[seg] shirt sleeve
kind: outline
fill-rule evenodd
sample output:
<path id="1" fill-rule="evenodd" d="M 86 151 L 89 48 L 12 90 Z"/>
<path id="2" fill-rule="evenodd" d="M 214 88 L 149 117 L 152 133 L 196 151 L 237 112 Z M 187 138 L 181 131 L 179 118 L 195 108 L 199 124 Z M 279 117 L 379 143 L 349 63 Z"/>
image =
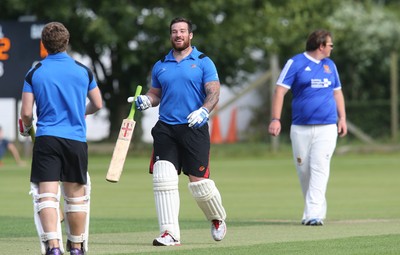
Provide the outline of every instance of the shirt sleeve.
<path id="1" fill-rule="evenodd" d="M 289 59 L 286 63 L 280 74 L 280 75 L 277 81 L 277 85 L 280 85 L 286 88 L 290 89 L 292 85 L 294 82 L 296 74 L 295 68 L 293 66 L 294 61 L 293 59 Z"/>
<path id="2" fill-rule="evenodd" d="M 215 65 L 212 60 L 208 57 L 206 57 L 202 59 L 203 63 L 202 62 L 203 70 L 203 84 L 205 84 L 212 81 L 219 81 L 219 78 L 217 70 Z"/>
<path id="3" fill-rule="evenodd" d="M 336 81 L 334 85 L 334 90 L 341 89 L 342 85 L 341 84 L 340 77 L 336 66 L 332 61 L 332 66 L 334 70 L 335 78 Z"/>

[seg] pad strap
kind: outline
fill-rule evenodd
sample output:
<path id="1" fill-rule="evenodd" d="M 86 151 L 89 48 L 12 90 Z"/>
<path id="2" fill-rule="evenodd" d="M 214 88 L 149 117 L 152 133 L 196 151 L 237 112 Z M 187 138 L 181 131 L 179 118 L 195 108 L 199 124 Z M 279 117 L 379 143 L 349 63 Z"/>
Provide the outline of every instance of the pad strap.
<path id="1" fill-rule="evenodd" d="M 57 232 L 46 232 L 42 234 L 41 233 L 41 237 L 40 235 L 42 242 L 47 242 L 49 240 L 55 239 L 59 239 L 59 236 Z"/>
<path id="2" fill-rule="evenodd" d="M 86 204 L 66 204 L 64 209 L 66 213 L 73 212 L 85 212 L 85 214 L 88 210 L 88 205 Z"/>

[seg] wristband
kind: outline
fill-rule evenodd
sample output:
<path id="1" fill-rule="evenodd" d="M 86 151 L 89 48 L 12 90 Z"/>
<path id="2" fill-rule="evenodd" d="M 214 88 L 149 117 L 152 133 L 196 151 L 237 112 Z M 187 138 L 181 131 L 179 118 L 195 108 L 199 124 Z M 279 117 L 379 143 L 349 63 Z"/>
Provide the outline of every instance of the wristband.
<path id="1" fill-rule="evenodd" d="M 275 121 L 279 121 L 280 123 L 280 119 L 278 118 L 273 118 L 272 117 L 271 122 Z"/>

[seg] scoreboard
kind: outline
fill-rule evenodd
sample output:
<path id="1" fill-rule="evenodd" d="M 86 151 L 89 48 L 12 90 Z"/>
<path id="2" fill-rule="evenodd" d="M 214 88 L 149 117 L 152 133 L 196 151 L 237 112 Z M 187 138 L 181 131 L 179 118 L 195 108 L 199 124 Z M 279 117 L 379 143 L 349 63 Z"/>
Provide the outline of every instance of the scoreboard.
<path id="1" fill-rule="evenodd" d="M 13 98 L 18 99 L 21 97 L 24 78 L 29 69 L 38 61 L 47 56 L 47 53 L 40 40 L 42 31 L 44 24 L 33 22 L 0 21 L 0 98 Z"/>

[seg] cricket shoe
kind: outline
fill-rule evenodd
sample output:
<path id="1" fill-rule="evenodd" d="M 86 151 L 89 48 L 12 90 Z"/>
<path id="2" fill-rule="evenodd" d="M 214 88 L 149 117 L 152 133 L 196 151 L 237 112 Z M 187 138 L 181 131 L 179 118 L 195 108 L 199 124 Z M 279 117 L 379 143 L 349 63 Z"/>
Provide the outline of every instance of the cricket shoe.
<path id="1" fill-rule="evenodd" d="M 225 222 L 226 221 L 220 220 L 212 220 L 211 229 L 211 234 L 214 240 L 216 241 L 220 241 L 224 239 L 227 229 Z"/>
<path id="2" fill-rule="evenodd" d="M 153 246 L 178 246 L 180 245 L 180 241 L 176 239 L 167 231 L 166 231 L 157 238 L 153 240 Z"/>
<path id="3" fill-rule="evenodd" d="M 76 248 L 72 248 L 71 250 L 70 248 L 70 255 L 83 255 L 85 254 L 83 250 L 81 249 Z"/>
<path id="4" fill-rule="evenodd" d="M 310 226 L 323 226 L 323 224 L 324 224 L 322 220 L 317 218 L 312 218 L 314 219 L 307 220 L 305 223 L 305 225 Z"/>
<path id="5" fill-rule="evenodd" d="M 60 248 L 57 247 L 57 248 L 48 249 L 46 253 L 46 255 L 62 255 L 62 253 L 60 249 Z"/>

